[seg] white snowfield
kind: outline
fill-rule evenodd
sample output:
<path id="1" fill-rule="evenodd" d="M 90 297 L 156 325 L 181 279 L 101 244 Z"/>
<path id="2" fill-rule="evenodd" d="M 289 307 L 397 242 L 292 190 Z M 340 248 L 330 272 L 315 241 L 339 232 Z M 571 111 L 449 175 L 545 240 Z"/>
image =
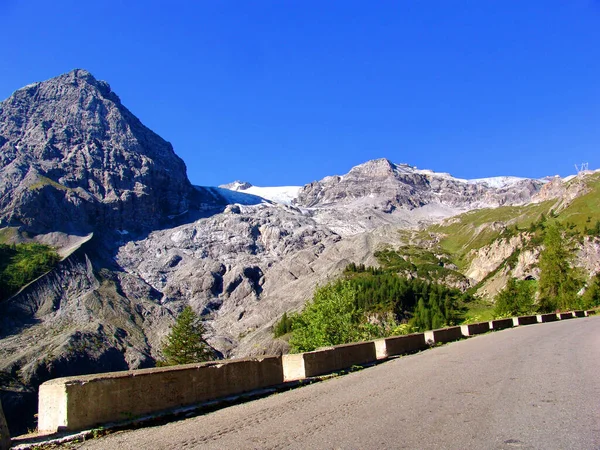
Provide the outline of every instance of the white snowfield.
<path id="1" fill-rule="evenodd" d="M 287 205 L 291 205 L 293 200 L 298 197 L 299 192 L 302 186 L 289 186 L 267 187 L 260 187 L 251 185 L 237 181 L 220 187 L 228 190 L 257 196 L 276 203 Z"/>
<path id="2" fill-rule="evenodd" d="M 490 187 L 499 189 L 507 187 L 529 179 L 529 178 L 510 176 L 501 176 L 471 179 L 463 179 L 454 177 L 448 173 L 439 173 L 426 169 L 419 169 L 409 166 L 406 164 L 402 164 L 398 166 L 404 169 L 403 172 L 412 172 L 435 177 L 448 179 L 463 183 L 472 184 L 485 184 Z M 410 170 L 405 170 L 408 166 Z"/>

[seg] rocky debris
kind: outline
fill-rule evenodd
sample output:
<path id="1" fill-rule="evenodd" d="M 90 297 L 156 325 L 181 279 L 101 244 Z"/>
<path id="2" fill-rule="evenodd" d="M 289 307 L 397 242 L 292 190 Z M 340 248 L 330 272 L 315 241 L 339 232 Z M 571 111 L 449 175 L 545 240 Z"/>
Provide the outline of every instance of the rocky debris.
<path id="1" fill-rule="evenodd" d="M 155 358 L 159 356 L 161 341 L 174 321 L 172 312 L 158 303 L 160 296 L 140 280 L 123 273 L 119 274 L 105 270 L 95 271 L 84 246 L 62 262 L 52 271 L 31 284 L 7 301 L 0 303 L 0 390 L 3 400 L 10 403 L 11 409 L 6 412 L 10 427 L 23 431 L 23 426 L 31 426 L 23 419 L 32 419 L 32 415 L 23 415 L 22 412 L 31 409 L 37 386 L 48 379 L 65 376 L 121 370 L 153 366 Z"/>
<path id="2" fill-rule="evenodd" d="M 600 238 L 596 237 L 585 237 L 582 244 L 577 253 L 576 265 L 584 269 L 584 270 L 590 277 L 600 272 Z"/>
<path id="3" fill-rule="evenodd" d="M 119 249 L 115 260 L 127 273 L 142 280 L 158 292 L 164 294 L 159 303 L 166 305 L 175 302 L 187 303 L 204 316 L 211 334 L 209 342 L 223 354 L 231 354 L 242 333 L 265 325 L 262 318 L 285 311 L 288 305 L 285 299 L 279 299 L 280 306 L 271 312 L 264 305 L 265 296 L 270 297 L 273 285 L 285 286 L 310 271 L 305 264 L 311 259 L 316 259 L 323 250 L 339 240 L 339 236 L 290 208 L 263 204 L 254 206 L 235 205 L 236 214 L 229 207 L 225 212 L 171 229 L 156 231 L 143 240 L 130 242 Z M 274 276 L 283 261 L 290 261 L 283 274 Z"/>
<path id="4" fill-rule="evenodd" d="M 465 272 L 465 275 L 477 282 L 481 281 L 486 275 L 493 271 L 516 251 L 524 245 L 525 239 L 521 234 L 507 239 L 497 239 L 489 245 L 473 251 L 468 257 L 471 261 L 469 266 Z"/>
<path id="5" fill-rule="evenodd" d="M 0 105 L 0 225 L 22 226 L 25 230 L 36 234 L 59 231 L 70 233 L 91 231 L 103 227 L 127 230 L 154 227 L 170 215 L 176 215 L 188 209 L 193 198 L 193 190 L 187 178 L 185 164 L 174 152 L 171 145 L 147 128 L 125 107 L 106 82 L 96 80 L 88 71 L 78 69 L 44 82 L 35 83 L 18 90 Z"/>

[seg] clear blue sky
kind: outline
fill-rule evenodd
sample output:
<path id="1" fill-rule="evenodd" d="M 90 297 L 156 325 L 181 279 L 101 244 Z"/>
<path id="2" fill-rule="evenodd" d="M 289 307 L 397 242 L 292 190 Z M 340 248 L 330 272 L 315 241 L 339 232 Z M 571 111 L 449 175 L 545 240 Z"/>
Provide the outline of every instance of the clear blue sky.
<path id="1" fill-rule="evenodd" d="M 600 0 L 450 0 L 338 1 L 284 0 L 226 1 L 0 0 L 2 55 L 0 65 L 0 98 L 5 98 L 22 85 L 52 77 L 75 68 L 84 68 L 110 83 L 125 105 L 153 130 L 172 143 L 188 166 L 188 175 L 194 184 L 215 185 L 239 179 L 258 185 L 304 184 L 332 174 L 341 174 L 360 162 L 381 157 L 467 178 L 508 175 L 536 177 L 573 174 L 575 163 L 589 162 L 591 168 L 600 168 Z"/>

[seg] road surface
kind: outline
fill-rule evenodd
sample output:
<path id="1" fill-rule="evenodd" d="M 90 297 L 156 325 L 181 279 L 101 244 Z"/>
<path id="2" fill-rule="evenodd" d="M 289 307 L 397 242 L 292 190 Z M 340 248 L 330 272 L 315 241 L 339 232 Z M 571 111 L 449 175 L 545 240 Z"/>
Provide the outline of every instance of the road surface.
<path id="1" fill-rule="evenodd" d="M 100 439 L 89 441 L 76 448 L 95 449 L 241 449 L 245 448 L 278 449 L 375 449 L 379 448 L 434 449 L 600 449 L 600 318 L 591 317 L 522 327 L 487 334 L 394 360 L 344 376 L 200 416 L 160 426 L 112 434 Z"/>

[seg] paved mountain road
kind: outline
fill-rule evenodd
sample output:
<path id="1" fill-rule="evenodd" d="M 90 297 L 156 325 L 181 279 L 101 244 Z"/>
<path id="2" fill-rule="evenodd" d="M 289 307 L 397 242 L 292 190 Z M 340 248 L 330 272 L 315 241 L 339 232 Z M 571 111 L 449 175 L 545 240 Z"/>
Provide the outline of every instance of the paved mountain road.
<path id="1" fill-rule="evenodd" d="M 296 448 L 359 449 L 384 448 L 435 449 L 600 449 L 600 318 L 591 317 L 522 327 L 483 335 L 391 361 L 341 377 L 221 410 L 201 416 L 156 427 L 118 433 L 84 443 L 79 449 L 183 449 Z"/>

